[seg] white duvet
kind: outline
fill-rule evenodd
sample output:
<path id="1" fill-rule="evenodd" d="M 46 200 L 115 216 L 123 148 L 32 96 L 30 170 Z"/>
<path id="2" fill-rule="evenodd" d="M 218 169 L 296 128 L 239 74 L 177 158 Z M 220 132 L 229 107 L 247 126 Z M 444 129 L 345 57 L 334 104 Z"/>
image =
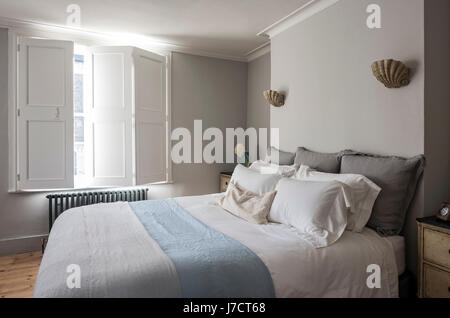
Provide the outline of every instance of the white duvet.
<path id="1" fill-rule="evenodd" d="M 180 293 L 177 286 L 171 286 L 170 282 L 177 282 L 177 273 L 172 261 L 149 235 L 127 202 L 118 202 L 78 207 L 63 213 L 56 221 L 52 229 L 39 272 L 34 293 L 35 297 L 178 297 Z M 360 233 L 346 231 L 338 241 L 329 247 L 317 249 L 299 237 L 294 228 L 279 224 L 258 225 L 250 223 L 231 214 L 215 204 L 223 194 L 215 194 L 203 196 L 176 198 L 177 203 L 203 223 L 243 244 L 253 251 L 265 264 L 271 275 L 277 297 L 398 297 L 398 277 L 394 250 L 390 242 L 368 229 Z M 66 283 L 67 275 L 66 267 L 70 264 L 78 264 L 82 271 L 82 288 L 68 289 Z M 367 267 L 372 264 L 380 265 L 380 288 L 369 288 L 366 282 L 371 273 L 367 273 Z"/>
<path id="2" fill-rule="evenodd" d="M 281 224 L 256 225 L 234 216 L 215 204 L 223 194 L 177 198 L 178 203 L 200 221 L 238 241 L 248 247 L 265 263 L 272 277 L 277 297 L 379 297 L 389 298 L 398 297 L 398 275 L 393 247 L 389 241 L 366 227 L 361 233 L 346 231 L 336 243 L 326 248 L 316 249 L 300 238 L 295 229 Z M 369 288 L 367 281 L 374 282 L 376 273 L 367 271 L 369 266 L 373 264 L 378 265 L 380 269 L 379 276 L 380 288 Z"/>

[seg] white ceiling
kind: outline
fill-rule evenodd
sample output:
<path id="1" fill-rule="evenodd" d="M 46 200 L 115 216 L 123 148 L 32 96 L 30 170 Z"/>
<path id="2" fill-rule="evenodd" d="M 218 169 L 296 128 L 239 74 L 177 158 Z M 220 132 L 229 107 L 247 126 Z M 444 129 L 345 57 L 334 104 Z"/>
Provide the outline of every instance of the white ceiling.
<path id="1" fill-rule="evenodd" d="M 215 53 L 243 57 L 250 51 L 265 43 L 268 39 L 255 35 L 260 31 L 284 17 L 311 0 L 125 0 L 0 0 L 0 17 L 60 25 L 65 25 L 68 14 L 66 10 L 67 6 L 72 3 L 78 4 L 81 8 L 81 28 L 103 32 L 111 32 L 130 33 L 148 36 L 160 41 Z"/>

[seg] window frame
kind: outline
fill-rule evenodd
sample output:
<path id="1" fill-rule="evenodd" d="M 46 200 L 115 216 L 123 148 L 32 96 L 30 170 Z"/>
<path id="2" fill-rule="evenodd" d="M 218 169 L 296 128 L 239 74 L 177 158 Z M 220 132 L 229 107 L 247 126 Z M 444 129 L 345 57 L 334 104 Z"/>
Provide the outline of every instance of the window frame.
<path id="1" fill-rule="evenodd" d="M 91 65 L 89 54 L 88 49 L 86 46 L 75 43 L 74 48 L 74 60 L 76 55 L 82 55 L 84 59 L 83 64 L 83 72 L 81 73 L 84 77 L 83 78 L 83 112 L 81 113 L 76 111 L 74 101 L 74 159 L 75 161 L 75 149 L 76 145 L 81 143 L 75 140 L 75 117 L 82 117 L 84 121 L 84 140 L 82 143 L 84 146 L 85 165 L 88 163 L 85 158 L 89 159 L 89 150 L 92 145 L 92 140 L 90 140 L 87 126 L 90 122 L 90 112 L 89 101 L 91 93 L 89 90 L 89 86 L 92 85 L 90 75 L 91 75 L 89 69 Z M 74 189 L 87 188 L 83 186 L 82 177 L 75 175 L 76 166 L 74 162 Z M 75 59 L 74 61 L 74 87 L 75 85 L 75 74 L 80 74 L 75 71 Z M 85 166 L 85 173 L 87 173 L 88 166 Z M 90 176 L 86 175 L 86 179 Z M 74 98 L 75 100 L 75 93 Z"/>
<path id="2" fill-rule="evenodd" d="M 95 46 L 132 46 L 159 54 L 165 56 L 167 61 L 166 78 L 166 123 L 167 127 L 166 142 L 167 166 L 167 178 L 166 182 L 155 183 L 154 185 L 173 184 L 172 169 L 173 164 L 170 158 L 170 152 L 171 146 L 170 135 L 172 123 L 171 112 L 171 82 L 172 52 L 147 44 L 142 45 L 142 42 L 126 38 L 117 38 L 99 33 L 82 30 L 75 30 L 52 26 L 34 25 L 19 25 L 17 26 L 8 26 L 8 117 L 9 121 L 8 130 L 8 155 L 9 159 L 8 188 L 8 193 L 37 192 L 42 192 L 68 190 L 83 190 L 105 188 L 109 188 L 104 186 L 98 187 L 94 186 L 84 187 L 77 187 L 61 189 L 47 189 L 25 190 L 19 189 L 18 182 L 19 165 L 18 164 L 18 141 L 17 137 L 18 121 L 18 107 L 17 103 L 18 85 L 17 79 L 18 61 L 17 57 L 18 53 L 18 41 L 20 37 L 30 37 L 55 40 L 72 41 L 74 45 Z"/>

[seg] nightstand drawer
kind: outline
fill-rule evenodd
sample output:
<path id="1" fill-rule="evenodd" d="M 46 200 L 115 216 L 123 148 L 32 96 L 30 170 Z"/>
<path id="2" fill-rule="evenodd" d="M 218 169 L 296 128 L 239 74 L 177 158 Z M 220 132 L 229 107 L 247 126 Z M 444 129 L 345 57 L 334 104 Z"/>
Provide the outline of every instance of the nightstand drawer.
<path id="1" fill-rule="evenodd" d="M 427 264 L 424 264 L 424 270 L 423 274 L 424 284 L 424 297 L 429 298 L 450 298 L 450 273 L 436 268 Z"/>
<path id="2" fill-rule="evenodd" d="M 231 180 L 231 176 L 225 175 L 221 174 L 223 175 L 220 175 L 220 192 L 226 192 L 230 181 Z"/>
<path id="3" fill-rule="evenodd" d="M 450 236 L 447 234 L 425 228 L 423 233 L 424 245 L 424 259 L 430 262 L 446 267 L 450 269 Z"/>

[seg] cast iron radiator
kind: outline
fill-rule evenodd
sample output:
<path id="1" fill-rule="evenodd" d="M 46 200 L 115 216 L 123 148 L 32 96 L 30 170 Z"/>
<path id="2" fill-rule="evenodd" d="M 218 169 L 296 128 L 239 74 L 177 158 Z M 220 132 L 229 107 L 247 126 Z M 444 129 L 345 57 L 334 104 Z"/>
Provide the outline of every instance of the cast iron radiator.
<path id="1" fill-rule="evenodd" d="M 129 189 L 116 189 L 96 191 L 74 192 L 69 192 L 53 193 L 46 196 L 49 201 L 49 231 L 50 231 L 54 222 L 59 215 L 65 211 L 71 208 L 100 203 L 123 201 L 129 202 L 147 200 L 149 188 L 131 188 Z"/>

